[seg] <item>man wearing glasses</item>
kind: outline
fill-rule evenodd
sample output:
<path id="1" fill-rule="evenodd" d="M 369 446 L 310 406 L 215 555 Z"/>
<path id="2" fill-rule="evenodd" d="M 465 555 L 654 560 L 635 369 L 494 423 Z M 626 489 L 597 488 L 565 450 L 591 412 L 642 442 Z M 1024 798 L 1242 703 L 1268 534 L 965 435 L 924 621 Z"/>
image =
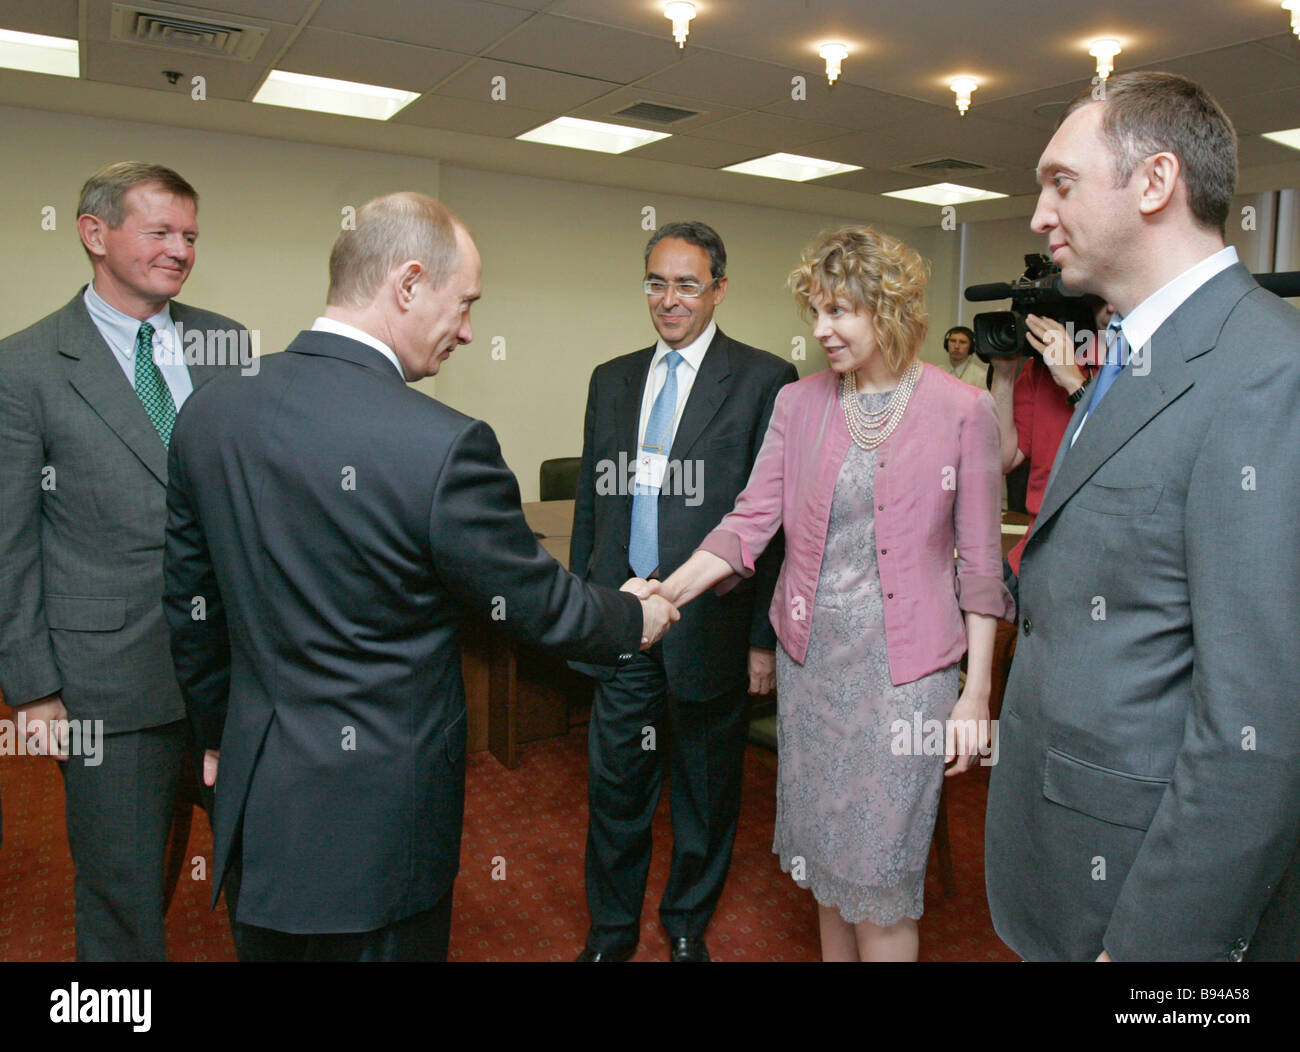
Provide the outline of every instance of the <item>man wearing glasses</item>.
<path id="1" fill-rule="evenodd" d="M 586 886 L 591 925 L 579 961 L 625 961 L 636 952 L 651 849 L 651 824 L 660 793 L 663 750 L 668 750 L 673 838 L 670 876 L 659 910 L 673 961 L 708 961 L 704 933 L 725 882 L 739 811 L 748 693 L 769 694 L 774 686 L 774 634 L 767 614 L 784 549 L 779 537 L 758 562 L 756 574 L 723 596 L 706 594 L 684 609 L 672 634 L 619 670 L 583 667 L 596 681 L 589 731 L 589 825 L 586 854 Z M 658 343 L 597 366 L 590 383 L 570 557 L 571 570 L 592 583 L 622 584 L 631 576 L 659 580 L 676 569 L 729 510 L 748 479 L 779 388 L 798 378 L 793 364 L 724 336 L 712 318 L 727 291 L 725 247 L 717 232 L 702 222 L 676 222 L 660 227 L 646 246 L 644 288 Z"/>

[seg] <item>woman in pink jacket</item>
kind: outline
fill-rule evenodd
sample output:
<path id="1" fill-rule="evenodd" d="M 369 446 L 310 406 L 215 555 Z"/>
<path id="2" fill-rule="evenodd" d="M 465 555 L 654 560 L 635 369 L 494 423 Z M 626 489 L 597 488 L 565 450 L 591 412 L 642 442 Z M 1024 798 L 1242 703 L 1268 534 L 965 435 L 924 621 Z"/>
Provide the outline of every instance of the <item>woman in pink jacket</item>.
<path id="1" fill-rule="evenodd" d="M 829 358 L 829 368 L 782 389 L 746 490 L 689 561 L 658 587 L 675 605 L 753 572 L 756 559 L 780 527 L 785 531 L 786 555 L 770 612 L 778 636 L 779 766 L 775 851 L 783 868 L 818 901 L 823 958 L 827 960 L 916 960 L 926 865 L 946 759 L 958 774 L 987 748 L 990 671 L 995 618 L 1013 619 L 1015 610 L 1001 578 L 999 433 L 991 397 L 915 357 L 928 329 L 924 293 L 929 268 L 915 252 L 894 238 L 864 227 L 845 227 L 808 246 L 789 283 Z M 967 680 L 958 699 L 958 665 L 968 653 Z"/>

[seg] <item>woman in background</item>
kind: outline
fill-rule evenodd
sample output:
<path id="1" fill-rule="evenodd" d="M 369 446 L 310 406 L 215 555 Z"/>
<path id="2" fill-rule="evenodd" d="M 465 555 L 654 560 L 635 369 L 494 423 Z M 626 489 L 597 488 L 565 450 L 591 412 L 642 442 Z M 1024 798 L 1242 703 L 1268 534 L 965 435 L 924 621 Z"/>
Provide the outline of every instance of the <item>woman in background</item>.
<path id="1" fill-rule="evenodd" d="M 991 397 L 916 359 L 928 325 L 924 294 L 929 268 L 915 252 L 892 237 L 855 225 L 824 236 L 806 248 L 789 284 L 827 354 L 830 368 L 782 389 L 747 487 L 731 511 L 687 562 L 658 587 L 673 603 L 685 603 L 710 586 L 753 573 L 755 560 L 779 528 L 785 529 L 786 555 L 770 612 L 781 645 L 777 660 L 779 775 L 774 849 L 782 867 L 817 898 L 824 960 L 916 960 L 926 863 L 947 756 L 951 774 L 966 770 L 986 743 L 994 619 L 1015 617 L 1001 579 L 999 435 Z M 958 665 L 968 649 L 967 684 L 958 699 Z M 980 733 L 953 734 L 959 720 Z"/>

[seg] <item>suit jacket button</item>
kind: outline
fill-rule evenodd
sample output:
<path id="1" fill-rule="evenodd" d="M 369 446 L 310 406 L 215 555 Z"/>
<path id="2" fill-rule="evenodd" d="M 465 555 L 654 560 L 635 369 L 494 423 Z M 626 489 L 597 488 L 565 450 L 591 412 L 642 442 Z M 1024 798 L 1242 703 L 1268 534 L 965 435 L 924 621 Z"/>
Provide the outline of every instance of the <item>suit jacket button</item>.
<path id="1" fill-rule="evenodd" d="M 1033 625 L 1029 617 L 1024 617 L 1022 624 L 1023 633 L 1027 636 L 1032 634 Z"/>

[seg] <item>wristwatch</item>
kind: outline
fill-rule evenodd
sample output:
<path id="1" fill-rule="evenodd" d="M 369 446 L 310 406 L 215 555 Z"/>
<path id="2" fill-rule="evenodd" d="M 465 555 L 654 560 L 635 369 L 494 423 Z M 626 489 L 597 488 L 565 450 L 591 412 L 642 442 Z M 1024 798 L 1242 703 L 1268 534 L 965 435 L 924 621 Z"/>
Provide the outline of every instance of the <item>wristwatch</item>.
<path id="1" fill-rule="evenodd" d="M 1085 379 L 1079 388 L 1074 392 L 1067 396 L 1067 401 L 1070 406 L 1076 406 L 1082 399 L 1090 384 L 1091 379 Z"/>

